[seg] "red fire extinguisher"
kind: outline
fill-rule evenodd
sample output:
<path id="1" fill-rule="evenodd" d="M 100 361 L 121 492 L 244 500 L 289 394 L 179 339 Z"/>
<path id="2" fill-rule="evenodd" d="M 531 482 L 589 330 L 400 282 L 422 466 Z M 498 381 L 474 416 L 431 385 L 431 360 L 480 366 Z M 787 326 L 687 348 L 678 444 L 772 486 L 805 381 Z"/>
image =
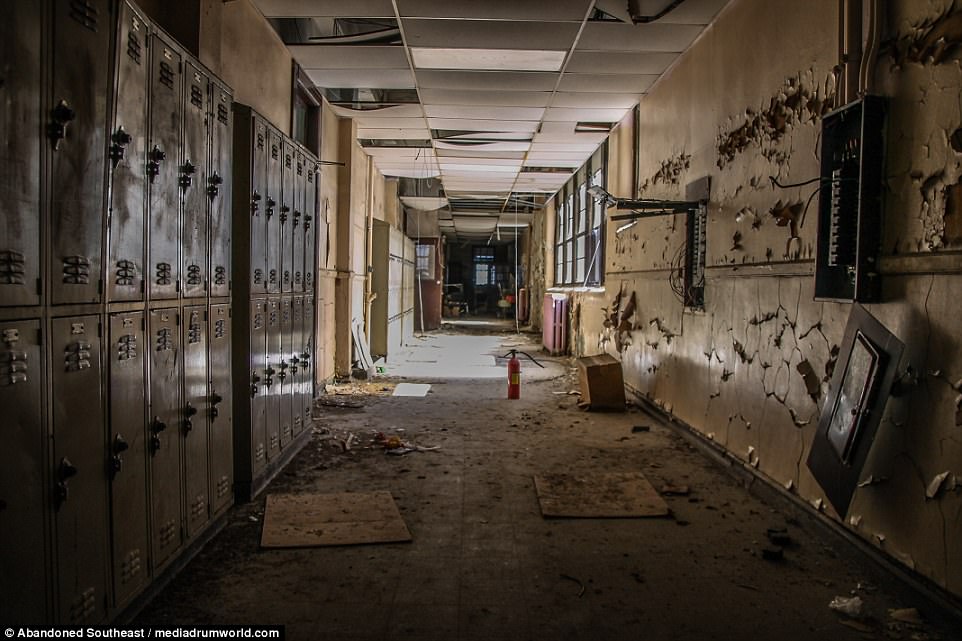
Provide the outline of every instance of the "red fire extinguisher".
<path id="1" fill-rule="evenodd" d="M 510 357 L 508 364 L 508 399 L 520 399 L 520 379 L 521 367 L 519 358 L 517 356 L 518 353 L 522 354 L 541 368 L 545 367 L 531 356 L 523 351 L 511 349 L 503 358 Z"/>

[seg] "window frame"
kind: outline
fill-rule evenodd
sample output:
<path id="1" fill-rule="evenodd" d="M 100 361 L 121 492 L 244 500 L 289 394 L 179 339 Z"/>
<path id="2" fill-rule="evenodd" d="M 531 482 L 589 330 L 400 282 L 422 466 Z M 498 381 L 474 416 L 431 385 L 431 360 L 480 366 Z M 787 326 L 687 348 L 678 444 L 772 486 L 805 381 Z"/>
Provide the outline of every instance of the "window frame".
<path id="1" fill-rule="evenodd" d="M 589 158 L 555 195 L 556 210 L 555 215 L 555 236 L 554 241 L 555 255 L 553 281 L 555 287 L 595 287 L 603 285 L 606 226 L 604 203 L 598 203 L 587 194 L 588 187 L 598 184 L 607 190 L 608 164 L 608 144 L 606 140 Z"/>

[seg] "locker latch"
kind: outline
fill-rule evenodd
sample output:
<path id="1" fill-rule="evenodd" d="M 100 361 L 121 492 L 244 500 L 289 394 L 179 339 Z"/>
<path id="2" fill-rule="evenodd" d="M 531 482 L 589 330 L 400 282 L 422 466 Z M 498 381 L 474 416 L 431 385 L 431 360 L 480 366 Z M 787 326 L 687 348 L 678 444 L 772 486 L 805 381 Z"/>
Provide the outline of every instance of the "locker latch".
<path id="1" fill-rule="evenodd" d="M 151 454 L 154 455 L 161 449 L 161 442 L 159 434 L 165 430 L 166 430 L 167 426 L 158 416 L 155 416 L 152 421 L 150 426 L 151 434 L 150 443 L 149 443 Z"/>
<path id="2" fill-rule="evenodd" d="M 300 222 L 301 212 L 295 209 L 293 213 L 293 227 L 297 227 L 298 226 Z"/>
<path id="3" fill-rule="evenodd" d="M 311 225 L 312 217 L 311 215 L 305 215 L 304 218 L 304 231 L 306 232 L 310 229 Z"/>
<path id="4" fill-rule="evenodd" d="M 197 170 L 196 166 L 193 165 L 189 159 L 187 159 L 181 169 L 181 175 L 178 182 L 181 188 L 186 190 L 188 188 L 192 185 L 193 176 Z"/>
<path id="5" fill-rule="evenodd" d="M 274 209 L 277 203 L 272 198 L 268 197 L 266 201 L 266 215 L 271 218 L 274 214 Z"/>
<path id="6" fill-rule="evenodd" d="M 251 210 L 252 216 L 257 216 L 259 208 L 259 202 L 262 197 L 260 193 L 254 190 L 251 197 Z"/>
<path id="7" fill-rule="evenodd" d="M 49 124 L 48 134 L 53 144 L 54 150 L 59 150 L 61 143 L 67 136 L 67 125 L 76 118 L 76 111 L 71 108 L 65 100 L 61 100 L 54 108 L 51 113 L 53 121 Z"/>
<path id="8" fill-rule="evenodd" d="M 285 224 L 288 219 L 288 212 L 290 211 L 290 207 L 286 205 L 282 205 L 280 208 L 280 212 L 281 212 L 279 217 L 281 224 Z"/>
<path id="9" fill-rule="evenodd" d="M 124 159 L 126 146 L 133 140 L 131 136 L 121 125 L 111 136 L 111 144 L 109 152 L 109 157 L 114 168 L 118 165 L 120 161 Z"/>
<path id="10" fill-rule="evenodd" d="M 298 371 L 298 364 L 301 362 L 298 356 L 296 354 L 291 357 L 290 361 L 291 365 L 291 371 L 292 375 L 296 375 Z"/>
<path id="11" fill-rule="evenodd" d="M 69 494 L 69 487 L 67 481 L 78 474 L 78 469 L 64 456 L 60 462 L 58 468 L 58 482 L 56 488 L 56 496 L 58 508 L 67 501 Z"/>
<path id="12" fill-rule="evenodd" d="M 122 436 L 121 434 L 117 434 L 114 439 L 112 447 L 113 454 L 110 463 L 110 476 L 112 480 L 122 469 L 123 461 L 121 454 L 129 449 L 129 445 Z"/>
<path id="13" fill-rule="evenodd" d="M 189 401 L 185 406 L 184 415 L 185 413 L 184 427 L 184 431 L 186 435 L 191 432 L 193 428 L 192 417 L 196 415 L 198 411 Z"/>
<path id="14" fill-rule="evenodd" d="M 273 377 L 276 372 L 272 367 L 268 366 L 265 370 L 265 386 L 270 387 L 273 383 Z"/>
<path id="15" fill-rule="evenodd" d="M 260 376 L 252 372 L 251 377 L 251 397 L 254 398 L 259 392 L 258 384 L 261 380 Z"/>
<path id="16" fill-rule="evenodd" d="M 212 419 L 219 417 L 219 411 L 217 405 L 223 401 L 223 397 L 215 392 L 212 392 L 210 399 L 210 409 L 209 414 Z"/>
<path id="17" fill-rule="evenodd" d="M 282 359 L 278 366 L 280 370 L 277 375 L 283 384 L 283 382 L 287 377 L 287 370 L 288 366 L 287 362 Z"/>
<path id="18" fill-rule="evenodd" d="M 219 188 L 224 182 L 222 177 L 217 172 L 213 172 L 211 176 L 208 179 L 208 187 L 207 191 L 209 198 L 213 199 L 219 195 Z"/>
<path id="19" fill-rule="evenodd" d="M 159 173 L 160 167 L 160 163 L 166 159 L 166 153 L 160 149 L 156 144 L 148 154 L 148 161 L 146 165 L 146 171 L 151 180 L 152 181 Z"/>

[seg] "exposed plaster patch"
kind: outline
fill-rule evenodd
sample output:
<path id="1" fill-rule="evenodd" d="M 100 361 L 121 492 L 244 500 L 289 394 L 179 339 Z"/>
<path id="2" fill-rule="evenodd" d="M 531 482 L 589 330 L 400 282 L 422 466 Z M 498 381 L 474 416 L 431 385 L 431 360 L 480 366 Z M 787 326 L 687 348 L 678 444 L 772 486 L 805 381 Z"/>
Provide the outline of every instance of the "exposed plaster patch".
<path id="1" fill-rule="evenodd" d="M 662 162 L 657 172 L 641 186 L 641 191 L 643 192 L 660 183 L 666 185 L 679 185 L 681 180 L 681 175 L 690 168 L 691 155 L 683 152 L 678 155 L 663 161 Z"/>
<path id="2" fill-rule="evenodd" d="M 880 54 L 889 56 L 897 68 L 906 62 L 927 65 L 938 65 L 953 59 L 956 55 L 962 42 L 962 10 L 952 11 L 951 3 L 939 14 L 925 19 L 919 24 L 910 26 L 906 33 L 901 33 L 881 47 Z"/>
<path id="3" fill-rule="evenodd" d="M 637 305 L 635 292 L 631 292 L 627 297 L 623 286 L 617 294 L 609 307 L 601 308 L 604 314 L 603 331 L 599 338 L 599 347 L 604 350 L 610 342 L 614 341 L 617 350 L 623 353 L 632 343 L 631 333 L 635 328 L 634 319 Z"/>

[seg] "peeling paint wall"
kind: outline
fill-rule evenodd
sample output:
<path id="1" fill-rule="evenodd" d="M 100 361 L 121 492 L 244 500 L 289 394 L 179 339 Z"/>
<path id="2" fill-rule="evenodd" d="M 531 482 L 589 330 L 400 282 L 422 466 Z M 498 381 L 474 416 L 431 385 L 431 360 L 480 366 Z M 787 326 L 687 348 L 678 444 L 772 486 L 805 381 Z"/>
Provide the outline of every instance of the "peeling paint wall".
<path id="1" fill-rule="evenodd" d="M 735 0 L 676 65 L 640 102 L 640 197 L 683 199 L 686 184 L 708 175 L 712 180 L 707 233 L 705 311 L 686 310 L 670 285 L 685 239 L 685 220 L 680 216 L 643 220 L 620 235 L 607 228 L 605 291 L 572 293 L 572 350 L 577 354 L 606 351 L 622 358 L 626 384 L 684 421 L 771 480 L 839 521 L 805 465 L 851 306 L 813 301 L 817 184 L 786 188 L 775 185 L 804 182 L 819 174 L 820 117 L 834 106 L 838 7 L 836 0 Z M 891 399 L 844 526 L 958 596 L 962 591 L 962 482 L 962 386 L 962 341 L 960 335 L 962 259 L 957 251 L 962 241 L 962 64 L 962 2 L 894 0 L 886 3 L 888 32 L 875 69 L 874 91 L 889 98 L 883 243 L 883 302 L 867 308 L 906 344 L 904 394 Z M 631 148 L 615 137 L 609 149 L 609 175 L 624 176 L 632 165 Z M 611 193 L 629 195 L 630 186 L 609 182 Z"/>

